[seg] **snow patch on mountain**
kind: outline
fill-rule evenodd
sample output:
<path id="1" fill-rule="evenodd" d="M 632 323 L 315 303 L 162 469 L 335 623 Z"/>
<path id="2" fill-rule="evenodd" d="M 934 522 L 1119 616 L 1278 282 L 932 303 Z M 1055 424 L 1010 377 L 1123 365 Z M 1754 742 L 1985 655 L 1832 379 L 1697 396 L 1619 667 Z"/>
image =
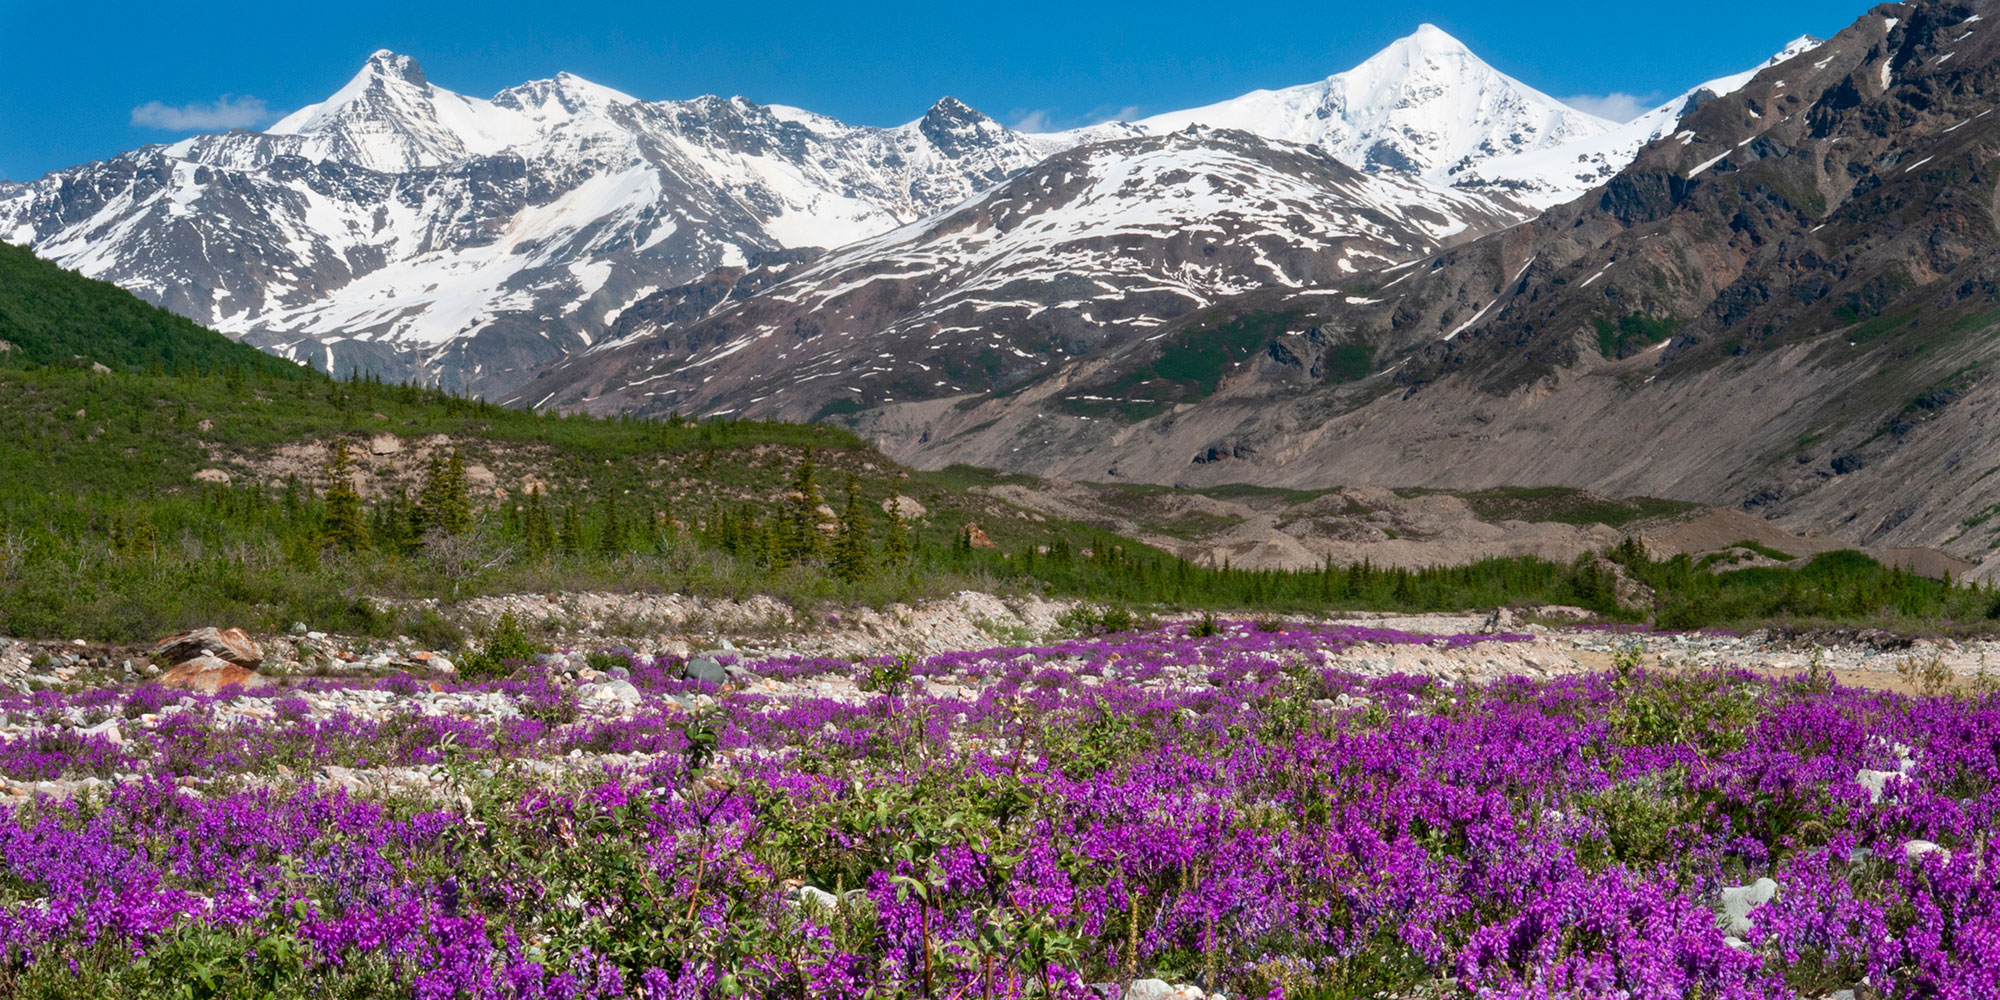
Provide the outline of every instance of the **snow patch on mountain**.
<path id="1" fill-rule="evenodd" d="M 1317 146 L 1358 170 L 1407 172 L 1436 182 L 1491 157 L 1544 149 L 1611 130 L 1614 123 L 1577 110 L 1491 67 L 1445 31 L 1426 23 L 1351 70 L 1314 83 L 1277 90 L 1262 90 L 1209 106 L 1153 116 L 1132 124 L 1148 134 L 1173 132 L 1193 124 L 1243 130 L 1272 139 Z"/>
<path id="2" fill-rule="evenodd" d="M 1461 189 L 1504 193 L 1541 211 L 1565 203 L 1606 181 L 1631 162 L 1644 146 L 1672 134 L 1683 117 L 1706 102 L 1738 91 L 1764 69 L 1784 63 L 1819 46 L 1822 41 L 1807 34 L 1794 40 L 1758 67 L 1703 83 L 1636 118 L 1604 132 L 1551 147 L 1491 158 L 1460 171 L 1453 181 Z"/>

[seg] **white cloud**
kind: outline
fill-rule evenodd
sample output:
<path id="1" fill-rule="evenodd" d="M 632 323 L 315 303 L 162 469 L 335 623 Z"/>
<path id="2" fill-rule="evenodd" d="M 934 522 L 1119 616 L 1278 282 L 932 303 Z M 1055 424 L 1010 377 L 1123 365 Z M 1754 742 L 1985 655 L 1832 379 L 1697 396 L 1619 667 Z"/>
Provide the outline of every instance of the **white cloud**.
<path id="1" fill-rule="evenodd" d="M 1659 94 L 1637 95 L 1620 92 L 1598 95 L 1578 95 L 1561 98 L 1563 102 L 1579 110 L 1617 122 L 1627 122 L 1659 105 L 1660 98 Z"/>
<path id="2" fill-rule="evenodd" d="M 1140 109 L 1134 105 L 1121 106 L 1103 105 L 1079 116 L 1059 114 L 1051 109 L 1015 110 L 1009 113 L 1012 129 L 1019 132 L 1034 133 L 1061 131 L 1086 125 L 1133 121 L 1140 116 Z"/>
<path id="3" fill-rule="evenodd" d="M 1047 132 L 1056 130 L 1052 112 L 1046 108 L 1027 111 L 1017 111 L 1012 115 L 1015 119 L 1009 127 L 1015 131 L 1031 133 Z"/>
<path id="4" fill-rule="evenodd" d="M 159 101 L 151 101 L 131 109 L 131 125 L 180 132 L 256 127 L 267 123 L 274 118 L 263 99 L 252 96 L 225 95 L 211 103 L 195 102 L 179 106 L 169 105 Z"/>

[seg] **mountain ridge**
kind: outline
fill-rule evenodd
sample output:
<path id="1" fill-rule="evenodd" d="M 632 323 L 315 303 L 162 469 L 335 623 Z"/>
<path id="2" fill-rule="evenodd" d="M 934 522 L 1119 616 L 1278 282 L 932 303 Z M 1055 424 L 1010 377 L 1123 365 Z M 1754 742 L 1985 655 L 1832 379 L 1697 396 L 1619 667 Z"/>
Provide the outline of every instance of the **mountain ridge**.
<path id="1" fill-rule="evenodd" d="M 0 235 L 267 350 L 332 371 L 360 370 L 477 390 L 503 392 L 533 366 L 591 347 L 639 300 L 776 251 L 845 246 L 950 209 L 1062 150 L 1121 136 L 1158 133 L 1157 126 L 1115 124 L 1064 133 L 1020 133 L 948 96 L 908 123 L 888 128 L 852 126 L 800 109 L 711 96 L 651 103 L 563 72 L 476 99 L 439 87 L 410 56 L 379 49 L 328 99 L 291 112 L 267 130 L 195 136 L 0 188 Z M 1363 65 L 1390 94 L 1384 60 L 1424 68 L 1445 57 L 1504 91 L 1498 104 L 1560 107 L 1484 64 L 1437 29 L 1424 28 Z M 1426 133 L 1383 138 L 1402 157 L 1429 160 L 1476 145 L 1455 124 Z M 1469 194 L 1525 218 L 1504 191 Z M 1521 123 L 1495 118 L 1483 127 L 1505 132 Z M 1588 123 L 1580 113 L 1548 110 L 1565 121 Z"/>
<path id="2" fill-rule="evenodd" d="M 1066 394 L 1103 393 L 1151 363 L 1143 350 L 1015 393 L 887 406 L 847 421 L 904 461 L 987 463 L 1074 478 L 1202 485 L 1228 481 L 1297 488 L 1367 481 L 1464 490 L 1525 481 L 1722 504 L 1866 545 L 1934 546 L 1980 564 L 1979 579 L 2000 569 L 2000 535 L 1988 523 L 2000 509 L 2000 384 L 1989 377 L 2000 327 L 2000 248 L 1990 151 L 2000 145 L 1993 105 L 2000 94 L 2000 44 L 1984 30 L 2000 4 L 1928 1 L 1877 6 L 1812 53 L 1762 70 L 1739 91 L 1706 103 L 1593 194 L 1524 224 L 1346 284 L 1346 294 L 1305 299 L 1275 288 L 1253 292 L 1167 327 L 1166 336 L 1295 312 L 1260 343 L 1267 349 L 1207 394 L 1159 412 L 1126 405 L 1120 419 L 1087 423 L 1044 420 Z M 1350 348 L 1376 359 L 1363 377 L 1334 383 L 1311 370 Z"/>

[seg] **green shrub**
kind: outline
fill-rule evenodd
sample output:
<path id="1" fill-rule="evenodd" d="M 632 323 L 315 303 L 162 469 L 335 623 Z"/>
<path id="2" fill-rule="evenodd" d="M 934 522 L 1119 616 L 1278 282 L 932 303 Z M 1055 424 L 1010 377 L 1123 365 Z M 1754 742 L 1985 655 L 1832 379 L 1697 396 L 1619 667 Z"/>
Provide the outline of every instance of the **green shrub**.
<path id="1" fill-rule="evenodd" d="M 498 618 L 477 648 L 468 647 L 461 651 L 459 664 L 461 675 L 469 679 L 495 678 L 507 675 L 515 668 L 509 664 L 518 664 L 550 651 L 550 647 L 532 640 L 511 611 Z"/>

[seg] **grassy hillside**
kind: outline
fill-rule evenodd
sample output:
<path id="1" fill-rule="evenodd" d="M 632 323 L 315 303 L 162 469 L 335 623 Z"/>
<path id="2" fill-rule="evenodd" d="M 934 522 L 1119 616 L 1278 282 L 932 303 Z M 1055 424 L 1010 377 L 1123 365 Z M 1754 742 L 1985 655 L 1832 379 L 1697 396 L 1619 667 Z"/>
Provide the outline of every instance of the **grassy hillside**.
<path id="1" fill-rule="evenodd" d="M 311 374 L 298 366 L 209 332 L 191 321 L 151 305 L 110 284 L 89 280 L 40 258 L 25 248 L 0 242 L 0 343 L 0 367 L 69 366 L 89 368 L 93 363 L 121 371 L 233 371 L 287 381 L 309 379 Z"/>
<path id="2" fill-rule="evenodd" d="M 1419 572 L 1336 566 L 1294 573 L 1204 569 L 1091 527 L 1018 509 L 978 488 L 1007 478 L 965 467 L 923 474 L 900 468 L 857 438 L 832 427 L 750 422 L 639 421 L 525 413 L 421 388 L 336 380 L 278 361 L 9 247 L 1 249 L 0 315 L 11 350 L 0 353 L 0 634 L 135 640 L 202 623 L 281 629 L 293 622 L 373 634 L 441 628 L 437 622 L 384 614 L 370 597 L 451 598 L 489 592 L 624 589 L 776 595 L 796 603 L 909 601 L 965 588 L 1070 595 L 1123 604 L 1322 612 L 1334 607 L 1388 610 L 1566 602 L 1624 617 L 1604 566 L 1514 559 Z M 1627 571 L 1662 591 L 1661 604 L 1682 627 L 1776 617 L 1890 617 L 1906 622 L 1985 620 L 1991 597 L 1849 561 L 1815 575 L 1761 569 L 1742 581 L 1627 556 Z M 892 491 L 917 505 L 895 519 L 884 512 Z M 1550 502 L 1548 497 L 1499 494 L 1496 503 Z"/>

